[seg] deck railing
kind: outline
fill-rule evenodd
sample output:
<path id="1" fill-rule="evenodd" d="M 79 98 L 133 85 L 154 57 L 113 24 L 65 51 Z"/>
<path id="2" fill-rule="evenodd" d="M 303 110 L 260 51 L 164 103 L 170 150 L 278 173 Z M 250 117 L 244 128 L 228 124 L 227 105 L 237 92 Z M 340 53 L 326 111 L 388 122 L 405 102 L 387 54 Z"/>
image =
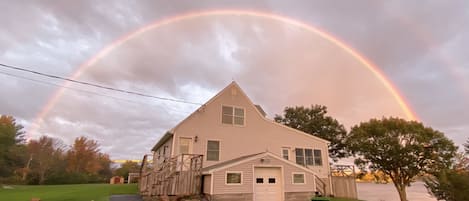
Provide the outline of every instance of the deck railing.
<path id="1" fill-rule="evenodd" d="M 203 157 L 202 155 L 190 154 L 182 154 L 168 159 L 164 162 L 156 167 L 148 168 L 144 165 L 146 157 L 145 155 L 142 163 L 140 184 L 139 183 L 140 193 L 144 196 L 158 196 L 181 195 L 196 195 L 201 193 L 201 173 Z"/>

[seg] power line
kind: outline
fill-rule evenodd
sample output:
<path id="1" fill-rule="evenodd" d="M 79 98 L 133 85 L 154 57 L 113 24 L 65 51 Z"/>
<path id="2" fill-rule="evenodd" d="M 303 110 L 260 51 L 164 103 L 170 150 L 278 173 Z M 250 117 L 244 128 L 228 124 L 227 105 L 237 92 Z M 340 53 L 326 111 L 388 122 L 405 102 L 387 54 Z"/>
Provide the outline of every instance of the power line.
<path id="1" fill-rule="evenodd" d="M 4 64 L 0 63 L 0 67 L 26 72 L 43 76 L 51 78 L 58 79 L 71 82 L 94 87 L 113 91 L 135 95 L 144 97 L 151 98 L 168 101 L 183 103 L 197 105 L 203 105 L 200 103 L 192 102 L 184 100 L 179 99 L 175 99 L 163 97 L 155 96 L 127 90 L 110 87 L 92 83 L 72 79 L 60 76 L 48 74 L 23 68 Z"/>
<path id="2" fill-rule="evenodd" d="M 54 83 L 52 83 L 40 80 L 30 78 L 1 71 L 0 70 L 0 74 L 2 74 L 8 76 L 22 79 L 51 86 L 55 86 L 68 89 L 73 90 L 80 92 L 94 95 L 103 97 L 110 98 L 116 100 L 124 101 L 137 104 L 148 104 L 137 101 L 130 100 L 128 99 L 120 98 L 112 96 L 104 95 L 104 94 L 86 90 L 70 87 Z M 176 112 L 181 114 L 185 114 L 187 113 L 182 111 L 176 110 L 171 110 L 169 111 Z"/>

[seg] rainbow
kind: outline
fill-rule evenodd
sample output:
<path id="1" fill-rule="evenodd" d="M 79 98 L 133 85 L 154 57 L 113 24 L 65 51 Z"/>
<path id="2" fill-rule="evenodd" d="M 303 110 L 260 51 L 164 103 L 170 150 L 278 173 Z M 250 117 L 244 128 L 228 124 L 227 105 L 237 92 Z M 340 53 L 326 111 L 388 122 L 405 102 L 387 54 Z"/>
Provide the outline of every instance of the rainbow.
<path id="1" fill-rule="evenodd" d="M 277 14 L 247 10 L 211 10 L 205 11 L 188 13 L 171 17 L 156 21 L 135 31 L 134 31 L 123 36 L 101 50 L 93 57 L 81 65 L 79 67 L 70 77 L 72 79 L 76 79 L 91 66 L 103 57 L 126 42 L 150 30 L 159 28 L 173 23 L 180 22 L 201 17 L 212 16 L 223 16 L 232 15 L 247 16 L 263 18 L 279 21 L 291 25 L 295 26 L 315 34 L 332 43 L 356 59 L 372 73 L 385 87 L 392 95 L 404 112 L 407 118 L 411 120 L 417 120 L 418 118 L 416 114 L 412 111 L 402 95 L 378 67 L 368 60 L 358 52 L 341 40 L 331 34 L 305 23 L 293 19 L 288 17 Z M 66 89 L 62 87 L 57 90 L 38 114 L 28 132 L 29 133 L 36 131 L 44 118 L 59 99 Z M 67 82 L 63 85 L 70 86 L 71 82 Z"/>

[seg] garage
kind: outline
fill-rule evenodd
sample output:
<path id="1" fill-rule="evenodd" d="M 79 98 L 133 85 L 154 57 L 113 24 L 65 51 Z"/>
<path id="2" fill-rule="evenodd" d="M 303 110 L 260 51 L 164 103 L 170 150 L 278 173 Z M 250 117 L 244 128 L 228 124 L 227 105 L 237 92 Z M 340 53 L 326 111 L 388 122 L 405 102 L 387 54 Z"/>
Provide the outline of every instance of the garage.
<path id="1" fill-rule="evenodd" d="M 282 175 L 280 167 L 254 167 L 254 201 L 282 201 Z"/>

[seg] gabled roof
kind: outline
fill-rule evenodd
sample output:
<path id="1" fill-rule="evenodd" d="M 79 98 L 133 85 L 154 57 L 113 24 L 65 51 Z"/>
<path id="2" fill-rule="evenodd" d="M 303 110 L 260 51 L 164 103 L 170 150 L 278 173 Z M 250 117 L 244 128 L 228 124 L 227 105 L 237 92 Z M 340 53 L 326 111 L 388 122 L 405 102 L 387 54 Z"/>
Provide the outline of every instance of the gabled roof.
<path id="1" fill-rule="evenodd" d="M 154 146 L 152 149 L 152 151 L 155 151 L 160 147 L 168 140 L 173 136 L 173 133 L 169 132 L 166 132 L 165 135 L 164 134 L 162 138 L 160 138 L 160 139 Z"/>
<path id="2" fill-rule="evenodd" d="M 283 128 L 286 129 L 290 130 L 296 133 L 307 136 L 316 140 L 318 140 L 326 143 L 329 144 L 330 142 L 326 140 L 312 135 L 301 131 L 296 129 L 291 128 L 282 124 L 276 122 L 265 117 L 265 113 L 261 107 L 254 104 L 251 100 L 241 88 L 235 81 L 232 81 L 229 85 L 224 88 L 214 96 L 188 116 L 174 127 L 167 132 L 168 133 L 174 134 L 175 130 L 186 121 L 199 111 L 201 111 L 208 105 L 232 87 L 235 87 L 247 100 L 254 108 L 254 109 L 259 116 L 259 117 L 268 122 Z M 166 134 L 158 141 L 158 142 L 154 147 L 155 150 L 159 148 L 165 141 L 169 139 L 170 138 L 165 138 Z"/>
<path id="3" fill-rule="evenodd" d="M 203 168 L 202 171 L 203 174 L 210 174 L 214 172 L 228 168 L 246 162 L 256 159 L 260 159 L 264 157 L 269 156 L 276 159 L 295 167 L 299 168 L 305 171 L 309 172 L 313 174 L 317 174 L 314 171 L 303 166 L 297 164 L 289 160 L 287 160 L 268 151 L 266 151 L 260 153 L 242 156 L 234 159 L 223 162 L 210 166 Z"/>

